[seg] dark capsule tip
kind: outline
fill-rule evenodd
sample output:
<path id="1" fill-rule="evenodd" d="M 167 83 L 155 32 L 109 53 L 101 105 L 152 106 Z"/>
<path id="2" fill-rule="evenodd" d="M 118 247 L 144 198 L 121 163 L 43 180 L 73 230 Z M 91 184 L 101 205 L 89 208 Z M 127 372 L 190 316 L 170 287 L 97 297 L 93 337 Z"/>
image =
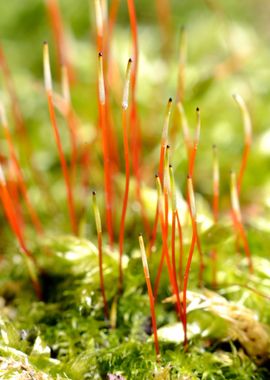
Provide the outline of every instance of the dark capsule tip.
<path id="1" fill-rule="evenodd" d="M 169 168 L 172 168 L 172 164 L 169 164 Z"/>
<path id="2" fill-rule="evenodd" d="M 197 107 L 196 110 L 198 113 L 200 111 L 199 107 Z"/>
<path id="3" fill-rule="evenodd" d="M 169 103 L 172 103 L 172 97 L 169 98 Z"/>
<path id="4" fill-rule="evenodd" d="M 48 43 L 45 39 L 43 42 L 43 45 L 48 45 Z"/>
<path id="5" fill-rule="evenodd" d="M 170 145 L 168 143 L 166 147 L 168 149 L 170 149 Z"/>
<path id="6" fill-rule="evenodd" d="M 140 234 L 137 236 L 142 237 L 143 236 L 142 233 L 138 233 Z"/>
<path id="7" fill-rule="evenodd" d="M 155 178 L 159 178 L 159 175 L 157 174 L 155 174 Z"/>
<path id="8" fill-rule="evenodd" d="M 103 55 L 102 52 L 99 52 L 98 55 L 100 57 L 104 56 Z"/>
<path id="9" fill-rule="evenodd" d="M 128 62 L 131 63 L 132 63 L 132 58 L 129 58 Z"/>
<path id="10" fill-rule="evenodd" d="M 191 179 L 192 178 L 191 175 L 188 174 L 187 177 L 187 179 Z"/>
<path id="11" fill-rule="evenodd" d="M 92 191 L 92 195 L 95 196 L 96 195 L 96 191 Z"/>

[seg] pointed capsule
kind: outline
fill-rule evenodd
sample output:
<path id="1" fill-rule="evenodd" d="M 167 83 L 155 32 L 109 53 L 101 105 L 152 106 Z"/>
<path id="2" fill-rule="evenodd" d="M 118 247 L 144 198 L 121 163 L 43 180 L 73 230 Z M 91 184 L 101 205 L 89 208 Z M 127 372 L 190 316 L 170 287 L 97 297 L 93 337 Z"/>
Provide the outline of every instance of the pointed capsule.
<path id="1" fill-rule="evenodd" d="M 194 191 L 193 186 L 192 178 L 189 175 L 187 179 L 188 190 L 188 194 L 190 202 L 191 215 L 194 220 L 196 219 L 196 207 Z"/>
<path id="2" fill-rule="evenodd" d="M 239 107 L 241 111 L 243 120 L 245 137 L 246 143 L 249 144 L 251 143 L 252 135 L 252 124 L 249 112 L 246 104 L 243 98 L 238 94 L 233 94 L 233 97 Z"/>
<path id="3" fill-rule="evenodd" d="M 97 230 L 97 234 L 101 234 L 102 232 L 102 227 L 100 214 L 96 199 L 96 193 L 94 190 L 92 193 L 92 201 L 94 214 L 96 227 Z"/>
<path id="4" fill-rule="evenodd" d="M 140 233 L 139 238 L 139 242 L 141 254 L 142 261 L 145 274 L 146 279 L 147 278 L 150 278 L 149 270 L 148 265 L 146 253 L 143 237 Z"/>
<path id="5" fill-rule="evenodd" d="M 169 127 L 170 119 L 172 108 L 172 98 L 169 98 L 167 105 L 165 116 L 165 119 L 162 132 L 162 144 L 167 144 L 168 137 L 168 133 Z"/>
<path id="6" fill-rule="evenodd" d="M 105 84 L 104 79 L 103 60 L 103 56 L 101 52 L 99 52 L 98 57 L 98 86 L 99 96 L 99 100 L 102 105 L 105 105 Z"/>
<path id="7" fill-rule="evenodd" d="M 130 58 L 127 65 L 125 79 L 123 95 L 122 103 L 122 107 L 125 111 L 128 107 L 129 93 L 130 85 L 131 69 L 132 63 L 132 59 Z"/>
<path id="8" fill-rule="evenodd" d="M 43 44 L 43 62 L 44 76 L 44 80 L 45 88 L 47 92 L 52 92 L 52 80 L 49 55 L 49 50 L 48 43 L 45 41 Z"/>
<path id="9" fill-rule="evenodd" d="M 231 182 L 230 186 L 231 194 L 231 201 L 232 209 L 236 217 L 238 222 L 241 222 L 242 216 L 241 218 L 241 213 L 238 194 L 237 188 L 236 177 L 234 170 L 231 173 Z"/>

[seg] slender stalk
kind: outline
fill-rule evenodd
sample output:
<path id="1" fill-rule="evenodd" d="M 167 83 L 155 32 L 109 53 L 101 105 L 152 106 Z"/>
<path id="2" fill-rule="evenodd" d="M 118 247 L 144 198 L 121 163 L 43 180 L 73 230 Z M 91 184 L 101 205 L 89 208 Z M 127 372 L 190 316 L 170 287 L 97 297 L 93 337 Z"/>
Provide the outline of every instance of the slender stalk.
<path id="1" fill-rule="evenodd" d="M 35 228 L 38 234 L 42 234 L 43 230 L 42 225 L 29 197 L 26 184 L 25 183 L 24 178 L 20 164 L 17 158 L 11 134 L 10 133 L 7 121 L 5 110 L 2 104 L 0 102 L 0 121 L 2 125 L 6 142 L 7 142 L 10 156 L 14 166 L 18 180 L 20 189 L 26 204 L 30 217 Z"/>
<path id="2" fill-rule="evenodd" d="M 127 206 L 128 202 L 129 188 L 130 177 L 129 148 L 129 142 L 127 126 L 128 113 L 129 89 L 130 85 L 131 69 L 132 60 L 130 58 L 127 65 L 125 83 L 124 87 L 122 105 L 122 117 L 123 139 L 124 149 L 125 171 L 125 188 L 122 209 L 120 225 L 119 240 L 119 289 L 121 290 L 123 286 L 123 274 L 122 261 L 124 241 L 125 221 Z"/>
<path id="3" fill-rule="evenodd" d="M 52 204 L 53 206 L 54 200 L 51 196 L 48 186 L 41 174 L 37 169 L 31 160 L 33 149 L 31 144 L 23 115 L 20 106 L 14 83 L 4 53 L 0 43 L 0 66 L 3 72 L 3 77 L 11 103 L 12 115 L 14 119 L 16 128 L 15 127 L 16 136 L 20 136 L 21 140 L 25 143 L 20 145 L 29 165 L 30 169 L 31 169 L 35 179 L 43 191 L 43 194 L 47 199 L 51 206 Z"/>
<path id="4" fill-rule="evenodd" d="M 102 141 L 104 164 L 105 193 L 106 217 L 106 221 L 110 244 L 111 248 L 113 245 L 114 238 L 113 234 L 112 211 L 112 184 L 110 158 L 108 143 L 107 133 L 106 112 L 106 99 L 105 86 L 103 64 L 103 57 L 101 52 L 98 56 L 99 64 L 99 75 L 98 79 L 99 97 L 100 122 L 101 126 L 102 136 Z"/>
<path id="5" fill-rule="evenodd" d="M 217 153 L 217 149 L 215 145 L 213 145 L 213 213 L 214 225 L 218 222 L 219 206 L 219 165 Z M 213 288 L 216 288 L 217 284 L 217 251 L 215 247 L 212 251 L 212 264 L 213 268 L 212 275 L 212 284 Z"/>
<path id="6" fill-rule="evenodd" d="M 160 152 L 159 165 L 159 169 L 158 174 L 162 185 L 163 187 L 163 178 L 165 153 L 166 147 L 168 143 L 168 131 L 169 125 L 172 106 L 172 98 L 169 98 L 165 115 L 165 119 L 162 132 L 161 145 Z M 157 231 L 159 216 L 158 202 L 157 202 L 155 218 L 153 227 L 151 235 L 151 238 L 149 246 L 149 252 L 151 252 L 153 247 L 155 243 Z"/>
<path id="7" fill-rule="evenodd" d="M 249 271 L 251 273 L 253 273 L 253 266 L 250 248 L 249 247 L 247 236 L 243 225 L 241 212 L 240 207 L 238 192 L 236 180 L 236 176 L 234 172 L 231 172 L 231 198 L 232 214 L 233 220 L 235 227 L 239 234 L 242 240 L 246 256 L 248 261 Z"/>
<path id="8" fill-rule="evenodd" d="M 96 29 L 97 47 L 98 51 L 104 51 L 104 22 L 102 5 L 101 0 L 94 0 L 95 8 Z"/>
<path id="9" fill-rule="evenodd" d="M 197 120 L 197 124 L 196 127 L 195 134 L 192 151 L 191 152 L 189 164 L 189 176 L 192 177 L 193 177 L 194 168 L 197 151 L 199 141 L 200 137 L 201 124 L 200 111 L 198 107 L 196 109 Z"/>
<path id="10" fill-rule="evenodd" d="M 213 213 L 214 221 L 216 224 L 218 220 L 219 208 L 219 176 L 220 178 L 219 171 L 219 164 L 216 145 L 213 145 Z"/>
<path id="11" fill-rule="evenodd" d="M 15 88 L 13 80 L 11 76 L 8 64 L 6 60 L 4 52 L 1 45 L 0 46 L 0 66 L 3 72 L 3 76 L 7 89 L 8 94 L 11 102 L 12 114 L 15 120 L 16 128 L 16 132 L 24 138 L 25 142 L 28 141 L 26 128 L 20 107 Z M 25 144 L 27 148 L 28 146 L 29 148 L 29 144 Z"/>
<path id="12" fill-rule="evenodd" d="M 240 194 L 242 183 L 243 178 L 246 167 L 249 154 L 252 140 L 252 124 L 249 112 L 246 104 L 244 100 L 240 95 L 234 93 L 233 97 L 241 111 L 243 120 L 245 139 L 244 148 L 240 170 L 237 179 L 237 189 L 239 194 Z"/>
<path id="13" fill-rule="evenodd" d="M 94 190 L 92 193 L 92 201 L 94 214 L 97 233 L 98 239 L 98 245 L 99 263 L 99 267 L 100 285 L 103 301 L 105 318 L 108 320 L 109 318 L 109 312 L 108 305 L 106 297 L 104 281 L 103 270 L 103 259 L 102 238 L 102 227 L 99 209 L 97 204 L 96 197 L 96 193 Z"/>
<path id="14" fill-rule="evenodd" d="M 172 223 L 171 242 L 172 260 L 172 264 L 175 280 L 177 283 L 177 277 L 176 272 L 177 274 L 176 266 L 175 247 L 176 223 L 177 223 L 179 238 L 179 280 L 180 288 L 181 290 L 182 282 L 182 270 L 183 250 L 182 229 L 178 212 L 177 205 L 175 186 L 175 182 L 173 170 L 172 165 L 169 165 L 170 186 L 171 192 L 171 199 L 172 219 Z"/>
<path id="15" fill-rule="evenodd" d="M 7 187 L 9 193 L 12 200 L 13 200 L 14 208 L 15 208 L 18 221 L 18 223 L 20 226 L 22 231 L 24 232 L 25 228 L 22 209 L 20 202 L 20 191 L 18 183 L 18 179 L 16 169 L 12 160 L 9 160 L 8 165 Z"/>
<path id="16" fill-rule="evenodd" d="M 63 98 L 65 102 L 66 107 L 65 118 L 69 129 L 71 148 L 71 178 L 74 180 L 76 172 L 76 165 L 78 153 L 77 152 L 77 127 L 74 112 L 71 101 L 70 90 L 70 86 L 67 67 L 66 65 L 62 65 L 61 76 L 62 88 L 62 92 Z"/>
<path id="17" fill-rule="evenodd" d="M 168 154 L 170 147 L 168 144 L 166 147 L 164 163 L 164 190 L 163 194 L 164 202 L 164 219 L 165 217 L 164 224 L 165 234 L 164 238 L 167 242 L 168 240 L 168 234 L 169 222 L 168 218 L 169 214 L 169 196 L 170 186 L 168 168 L 169 157 Z M 159 285 L 161 275 L 165 256 L 165 249 L 163 244 L 162 249 L 162 254 L 158 269 L 157 276 L 155 282 L 154 289 L 154 293 L 155 297 L 156 297 Z M 161 192 L 160 191 L 159 196 L 161 196 Z M 158 201 L 159 203 L 159 198 Z"/>
<path id="18" fill-rule="evenodd" d="M 186 349 L 188 344 L 187 335 L 187 297 L 186 299 L 187 293 L 187 289 L 190 270 L 194 251 L 195 246 L 197 238 L 196 227 L 196 208 L 194 192 L 193 187 L 192 178 L 188 176 L 187 182 L 188 184 L 188 192 L 190 201 L 190 205 L 192 224 L 192 238 L 190 247 L 186 266 L 184 274 L 183 289 L 183 318 L 184 340 L 184 345 Z"/>
<path id="19" fill-rule="evenodd" d="M 190 159 L 190 158 L 192 150 L 192 144 L 190 136 L 190 131 L 184 108 L 181 102 L 178 102 L 177 105 L 178 111 L 179 111 L 181 127 L 182 128 L 184 141 L 186 147 L 187 153 L 187 157 L 189 163 Z"/>
<path id="20" fill-rule="evenodd" d="M 159 0 L 155 0 L 157 16 L 160 28 L 162 34 L 163 44 L 164 54 L 168 55 L 170 51 L 171 39 L 171 26 L 172 24 L 171 19 L 172 15 L 170 2 L 169 1 Z"/>
<path id="21" fill-rule="evenodd" d="M 112 36 L 116 21 L 117 14 L 119 9 L 120 1 L 121 0 L 112 0 L 109 12 L 108 32 L 109 39 Z M 109 42 L 108 45 L 109 46 L 110 46 Z"/>
<path id="22" fill-rule="evenodd" d="M 184 253 L 183 244 L 183 237 L 182 228 L 179 215 L 178 209 L 176 209 L 176 218 L 178 230 L 179 238 L 179 277 L 179 285 L 180 289 L 182 289 L 183 277 L 183 257 Z"/>
<path id="23" fill-rule="evenodd" d="M 194 169 L 197 150 L 200 138 L 201 124 L 200 111 L 198 107 L 196 109 L 197 120 L 194 139 L 193 144 L 193 146 L 190 152 L 189 165 L 188 173 L 189 177 L 193 178 Z M 200 259 L 199 280 L 198 278 L 199 286 L 200 287 L 201 287 L 203 283 L 203 273 L 204 269 L 203 256 L 200 240 L 198 233 L 197 221 L 196 220 L 194 224 L 195 228 L 196 238 L 196 243 L 198 250 Z M 189 196 L 189 191 L 187 191 L 187 200 L 190 211 L 191 217 L 192 215 L 191 206 Z"/>
<path id="24" fill-rule="evenodd" d="M 77 226 L 75 210 L 74 205 L 73 194 L 69 175 L 68 168 L 65 158 L 62 146 L 59 131 L 57 125 L 55 112 L 53 102 L 52 82 L 50 65 L 49 58 L 49 53 L 48 46 L 47 42 L 44 42 L 43 52 L 44 68 L 45 89 L 46 91 L 51 124 L 54 134 L 55 141 L 57 146 L 60 162 L 65 183 L 67 196 L 67 200 L 69 212 L 70 221 L 73 233 L 77 235 Z"/>
<path id="25" fill-rule="evenodd" d="M 182 27 L 180 33 L 179 56 L 178 71 L 178 75 L 177 96 L 177 101 L 179 101 L 181 105 L 182 104 L 184 100 L 185 84 L 185 73 L 187 54 L 187 35 L 185 27 Z"/>
<path id="26" fill-rule="evenodd" d="M 176 304 L 179 317 L 180 320 L 183 321 L 183 317 L 180 298 L 179 293 L 177 282 L 174 276 L 172 266 L 170 261 L 168 245 L 167 238 L 167 233 L 164 218 L 163 196 L 162 191 L 161 182 L 158 175 L 156 175 L 156 181 L 158 194 L 159 210 L 159 215 L 162 232 L 162 254 L 160 262 L 158 271 L 155 282 L 154 295 L 156 298 L 158 290 L 159 282 L 162 270 L 162 266 L 164 259 L 166 259 L 166 263 L 169 275 L 169 280 L 174 294 L 176 298 Z"/>
<path id="27" fill-rule="evenodd" d="M 40 300 L 42 297 L 42 293 L 41 289 L 36 273 L 36 266 L 34 258 L 31 253 L 28 249 L 26 245 L 25 238 L 24 238 L 13 202 L 8 190 L 4 173 L 1 164 L 0 167 L 0 197 L 6 216 L 11 228 L 15 235 L 17 239 L 22 252 L 25 256 L 28 269 L 30 277 L 32 281 L 33 286 L 37 296 Z"/>
<path id="28" fill-rule="evenodd" d="M 137 27 L 136 12 L 134 2 L 134 0 L 127 0 L 128 9 L 131 29 L 133 52 L 133 68 L 131 74 L 131 101 L 130 124 L 130 134 L 131 132 L 130 141 L 132 142 L 131 149 L 131 153 L 132 165 L 134 173 L 136 180 L 136 195 L 141 208 L 142 218 L 145 230 L 149 236 L 150 233 L 150 226 L 142 199 L 141 190 L 140 158 L 141 148 L 141 135 L 139 126 L 139 122 L 137 114 L 136 87 L 137 82 L 138 66 L 139 53 L 138 44 L 138 36 Z"/>
<path id="29" fill-rule="evenodd" d="M 142 235 L 139 235 L 139 242 L 142 260 L 143 267 L 148 293 L 149 298 L 151 315 L 152 321 L 152 327 L 154 336 L 154 340 L 155 348 L 157 359 L 159 359 L 160 355 L 158 339 L 157 328 L 155 310 L 155 300 L 153 294 L 150 278 L 149 270 L 148 266 L 147 259 L 144 242 Z"/>
<path id="30" fill-rule="evenodd" d="M 71 83 L 75 81 L 75 76 L 74 69 L 69 59 L 63 24 L 61 13 L 57 0 L 45 0 L 47 5 L 48 14 L 50 19 L 51 24 L 54 38 L 57 51 L 58 61 L 59 65 L 65 65 L 67 68 L 68 76 Z"/>

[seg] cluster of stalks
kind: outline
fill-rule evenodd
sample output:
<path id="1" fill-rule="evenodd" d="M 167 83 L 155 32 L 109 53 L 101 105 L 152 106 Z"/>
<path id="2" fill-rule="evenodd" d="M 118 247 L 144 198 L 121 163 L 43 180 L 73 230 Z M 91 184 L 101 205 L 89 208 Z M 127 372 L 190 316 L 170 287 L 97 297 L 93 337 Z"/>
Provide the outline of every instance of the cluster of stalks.
<path id="1" fill-rule="evenodd" d="M 142 175 L 141 160 L 141 141 L 140 124 L 137 107 L 136 91 L 138 68 L 138 35 L 134 0 L 127 0 L 132 40 L 132 58 L 128 59 L 123 88 L 122 109 L 123 154 L 125 166 L 125 181 L 118 240 L 119 262 L 119 277 L 118 290 L 121 294 L 124 288 L 123 255 L 125 248 L 125 222 L 128 205 L 131 170 L 136 181 L 136 196 L 141 208 L 142 225 L 149 242 L 146 250 L 142 233 L 139 237 L 139 242 L 145 278 L 149 296 L 156 355 L 160 356 L 155 311 L 155 301 L 158 295 L 159 285 L 164 266 L 167 268 L 171 291 L 176 297 L 176 313 L 183 326 L 185 348 L 187 345 L 187 290 L 193 255 L 196 247 L 199 254 L 199 272 L 198 285 L 203 287 L 204 277 L 204 257 L 198 229 L 194 184 L 195 163 L 200 136 L 201 126 L 200 109 L 195 109 L 197 118 L 194 139 L 190 137 L 190 131 L 184 109 L 185 70 L 186 60 L 186 32 L 182 28 L 181 35 L 178 81 L 176 95 L 177 109 L 187 154 L 187 190 L 186 197 L 191 223 L 191 240 L 185 263 L 181 215 L 183 210 L 179 209 L 173 168 L 170 162 L 169 129 L 173 100 L 169 99 L 167 105 L 162 133 L 158 169 L 156 176 L 157 199 L 155 219 L 152 228 L 143 207 L 141 188 Z M 56 0 L 47 0 L 47 5 L 61 69 L 62 93 L 58 94 L 53 90 L 48 43 L 44 42 L 43 50 L 45 89 L 47 97 L 51 125 L 59 157 L 66 193 L 71 230 L 73 234 L 78 235 L 78 216 L 75 205 L 74 185 L 77 169 L 81 164 L 87 172 L 87 152 L 78 150 L 78 121 L 71 101 L 70 88 L 76 81 L 75 73 L 69 57 L 60 10 Z M 111 47 L 111 42 L 120 0 L 113 0 L 108 11 L 106 1 L 95 0 L 97 65 L 98 121 L 98 131 L 102 146 L 104 170 L 104 186 L 106 221 L 106 230 L 111 249 L 115 246 L 116 230 L 112 219 L 116 208 L 114 200 L 114 178 L 116 173 L 121 171 L 119 152 L 115 135 L 110 102 L 110 86 L 113 75 L 114 59 Z M 26 259 L 32 281 L 38 297 L 43 298 L 38 279 L 38 269 L 33 256 L 27 246 L 25 235 L 26 218 L 21 208 L 20 196 L 25 203 L 30 218 L 38 234 L 43 234 L 42 224 L 29 197 L 25 180 L 9 128 L 3 104 L 0 108 L 0 119 L 5 140 L 8 146 L 9 158 L 5 167 L 0 166 L 0 197 L 7 220 Z M 237 236 L 237 242 L 242 241 L 251 273 L 253 268 L 247 237 L 244 228 L 239 203 L 242 181 L 251 144 L 251 123 L 248 111 L 244 101 L 238 94 L 234 98 L 242 113 L 245 130 L 245 144 L 241 167 L 238 175 L 231 173 L 231 213 Z M 0 48 L 0 64 L 8 93 L 10 97 L 15 125 L 26 143 L 27 133 L 3 50 Z M 109 305 L 106 296 L 103 268 L 103 246 L 102 225 L 95 192 L 93 192 L 93 205 L 98 241 L 100 286 L 104 307 L 104 317 L 109 320 Z M 213 145 L 213 223 L 219 223 L 219 168 L 217 148 Z M 56 114 L 56 108 L 64 118 L 70 132 L 71 162 L 69 166 L 63 151 Z M 161 254 L 153 288 L 151 283 L 148 262 L 155 253 L 153 249 L 160 226 L 162 243 Z M 213 287 L 217 286 L 217 269 L 218 251 L 214 248 L 212 252 L 213 268 Z M 157 2 L 159 10 L 162 2 Z M 177 255 L 176 246 L 180 249 Z"/>

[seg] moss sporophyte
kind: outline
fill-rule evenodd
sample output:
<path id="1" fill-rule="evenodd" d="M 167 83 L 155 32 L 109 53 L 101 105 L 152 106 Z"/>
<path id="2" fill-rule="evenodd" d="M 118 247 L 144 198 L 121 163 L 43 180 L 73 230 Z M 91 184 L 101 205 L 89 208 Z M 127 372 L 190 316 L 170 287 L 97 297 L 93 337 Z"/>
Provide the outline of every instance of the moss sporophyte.
<path id="1" fill-rule="evenodd" d="M 147 68 L 145 50 L 140 48 L 138 21 L 139 7 L 134 0 L 122 4 L 119 0 L 90 0 L 90 12 L 95 26 L 90 45 L 91 63 L 91 83 L 86 80 L 86 90 L 82 90 L 80 62 L 72 53 L 64 15 L 57 0 L 46 0 L 45 5 L 53 41 L 43 43 L 43 67 L 44 85 L 41 93 L 49 111 L 38 117 L 32 126 L 30 120 L 36 116 L 26 117 L 8 63 L 8 54 L 0 46 L 0 65 L 3 82 L 0 106 L 1 140 L 0 184 L 1 216 L 2 221 L 0 269 L 1 273 L 0 310 L 0 371 L 6 379 L 149 379 L 267 379 L 269 375 L 270 341 L 269 327 L 270 321 L 268 237 L 261 232 L 260 243 L 254 232 L 253 210 L 244 194 L 248 184 L 248 164 L 252 158 L 252 118 L 244 96 L 232 95 L 240 111 L 244 129 L 243 154 L 239 140 L 229 154 L 224 153 L 225 136 L 216 135 L 221 147 L 209 138 L 209 123 L 213 123 L 213 117 L 205 118 L 210 100 L 188 91 L 189 66 L 187 62 L 187 28 L 181 27 L 178 60 L 173 59 L 172 79 L 160 94 L 141 81 L 140 75 L 144 68 L 157 84 L 164 68 L 165 58 Z M 170 27 L 173 16 L 168 1 L 155 0 L 161 35 L 167 41 L 173 37 Z M 123 17 L 122 12 L 126 12 L 130 33 L 118 33 L 117 19 Z M 228 75 L 229 68 L 224 64 L 214 75 Z M 218 2 L 204 1 L 212 12 Z M 195 118 L 193 134 L 188 120 L 191 114 Z M 174 88 L 175 97 L 164 96 L 164 92 Z M 91 122 L 82 122 L 77 107 Z M 153 109 L 153 122 L 144 116 Z M 37 127 L 37 122 L 44 123 L 45 133 Z M 165 42 L 163 55 L 171 54 Z M 81 100 L 90 91 L 92 99 Z M 232 101 L 228 113 L 235 112 Z M 211 86 L 218 87 L 220 82 L 212 81 Z M 119 45 L 115 46 L 114 34 Z"/>

